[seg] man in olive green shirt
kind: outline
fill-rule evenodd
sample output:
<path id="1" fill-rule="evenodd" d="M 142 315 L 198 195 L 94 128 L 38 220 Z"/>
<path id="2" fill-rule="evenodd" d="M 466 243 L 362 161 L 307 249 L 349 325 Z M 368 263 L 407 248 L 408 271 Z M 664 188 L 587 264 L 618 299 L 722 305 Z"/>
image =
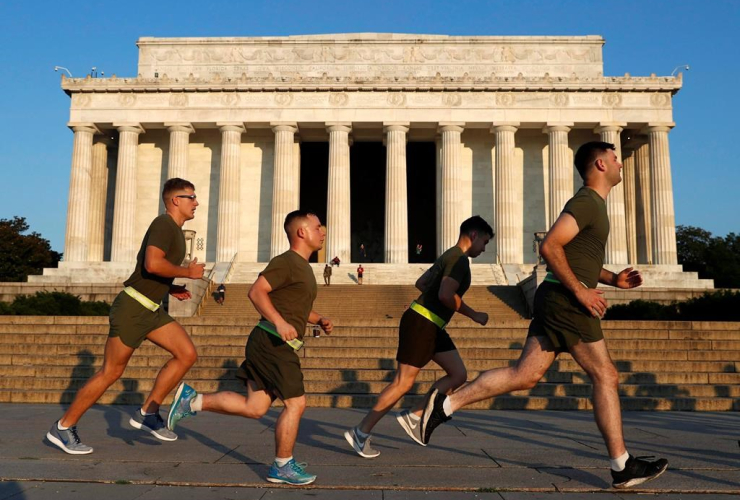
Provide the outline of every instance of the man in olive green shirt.
<path id="1" fill-rule="evenodd" d="M 375 458 L 381 453 L 370 446 L 370 434 L 373 428 L 390 409 L 411 389 L 421 369 L 433 360 L 446 371 L 446 375 L 435 382 L 433 387 L 444 393 L 450 393 L 466 382 L 467 372 L 463 362 L 445 327 L 456 311 L 484 326 L 488 320 L 488 313 L 476 311 L 463 302 L 462 297 L 469 288 L 471 281 L 469 258 L 479 257 L 493 236 L 493 231 L 489 224 L 479 216 L 474 216 L 461 223 L 459 238 L 456 245 L 445 251 L 417 281 L 416 286 L 422 293 L 403 314 L 399 327 L 399 343 L 396 357 L 398 368 L 393 380 L 380 394 L 374 407 L 357 426 L 345 432 L 345 438 L 357 453 L 364 458 Z M 396 418 L 400 425 L 413 440 L 423 445 L 419 421 L 423 406 L 419 406 L 412 411 L 406 410 L 399 413 Z"/>
<path id="2" fill-rule="evenodd" d="M 550 272 L 537 290 L 534 302 L 534 315 L 523 351 L 514 366 L 484 372 L 473 382 L 450 396 L 431 390 L 422 417 L 424 442 L 428 443 L 431 434 L 438 425 L 449 420 L 453 412 L 469 404 L 514 391 L 532 389 L 544 375 L 560 352 L 568 352 L 589 376 L 593 384 L 593 402 L 595 419 L 609 453 L 613 487 L 627 488 L 658 477 L 667 469 L 667 459 L 649 460 L 634 457 L 627 452 L 624 440 L 618 389 L 618 372 L 610 357 L 599 322 L 608 307 L 603 292 L 595 287 L 601 283 L 625 289 L 641 286 L 642 278 L 638 271 L 628 268 L 616 274 L 603 268 L 606 242 L 609 232 L 606 199 L 612 188 L 621 182 L 621 166 L 612 143 L 590 142 L 581 146 L 575 156 L 575 165 L 584 182 L 584 187 L 569 201 L 543 241 L 541 252 Z"/>
<path id="3" fill-rule="evenodd" d="M 181 228 L 186 221 L 193 219 L 198 205 L 193 184 L 186 180 L 173 177 L 164 184 L 162 196 L 166 211 L 152 222 L 142 242 L 133 274 L 124 282 L 125 288 L 116 298 L 111 306 L 109 335 L 105 348 L 103 366 L 77 393 L 73 402 L 62 418 L 53 425 L 47 436 L 50 441 L 68 454 L 90 454 L 94 449 L 81 443 L 75 426 L 82 416 L 122 374 L 135 350 L 146 339 L 168 351 L 173 357 L 160 370 L 151 392 L 142 406 L 129 421 L 132 426 L 145 431 L 164 441 L 174 441 L 178 436 L 168 429 L 158 411 L 163 400 L 195 362 L 197 355 L 194 345 L 184 329 L 167 314 L 161 306 L 162 300 L 168 293 L 179 300 L 191 299 L 191 294 L 182 286 L 173 286 L 173 280 L 178 277 L 198 279 L 203 276 L 204 266 L 195 259 L 186 266 L 180 265 L 185 255 L 185 242 Z"/>
<path id="4" fill-rule="evenodd" d="M 193 415 L 198 411 L 208 411 L 257 419 L 267 412 L 275 399 L 279 398 L 285 404 L 275 426 L 276 456 L 266 479 L 271 482 L 303 485 L 312 483 L 317 477 L 307 473 L 293 457 L 293 449 L 296 441 L 300 420 L 306 405 L 305 393 L 300 363 L 296 350 L 300 349 L 307 322 L 318 325 L 329 335 L 334 327 L 330 319 L 321 316 L 311 309 L 317 293 L 317 286 L 313 271 L 308 261 L 311 254 L 322 248 L 325 236 L 318 216 L 305 211 L 294 211 L 286 216 L 284 227 L 290 243 L 290 250 L 273 258 L 250 289 L 249 298 L 261 316 L 260 322 L 251 332 L 246 345 L 245 358 L 236 375 L 246 382 L 247 396 L 228 391 L 209 394 L 200 394 L 183 382 L 178 389 L 168 417 L 168 427 L 173 430 L 180 419 Z"/>

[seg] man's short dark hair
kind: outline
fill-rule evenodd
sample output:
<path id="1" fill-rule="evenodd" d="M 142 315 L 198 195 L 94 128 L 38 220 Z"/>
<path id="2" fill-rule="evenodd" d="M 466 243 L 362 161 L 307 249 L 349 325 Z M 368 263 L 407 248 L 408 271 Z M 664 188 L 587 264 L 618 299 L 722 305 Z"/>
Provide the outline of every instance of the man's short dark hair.
<path id="1" fill-rule="evenodd" d="M 181 191 L 186 189 L 190 189 L 195 190 L 195 186 L 189 181 L 179 178 L 171 178 L 166 181 L 163 187 L 162 194 L 162 200 L 166 203 L 169 198 L 171 194 L 177 191 Z"/>
<path id="2" fill-rule="evenodd" d="M 604 153 L 609 150 L 616 150 L 615 145 L 610 143 L 598 141 L 593 141 L 583 144 L 577 151 L 574 160 L 575 167 L 578 171 L 582 179 L 585 181 L 587 173 L 590 167 L 595 161 L 599 155 Z"/>
<path id="3" fill-rule="evenodd" d="M 316 216 L 316 214 L 311 211 L 307 210 L 296 210 L 287 214 L 283 226 L 285 231 L 289 236 L 288 229 L 291 223 L 297 219 L 304 219 L 310 216 Z"/>
<path id="4" fill-rule="evenodd" d="M 492 228 L 483 218 L 478 215 L 476 215 L 469 218 L 462 223 L 460 227 L 460 234 L 469 234 L 472 232 L 485 233 L 492 239 L 494 235 L 494 232 Z"/>

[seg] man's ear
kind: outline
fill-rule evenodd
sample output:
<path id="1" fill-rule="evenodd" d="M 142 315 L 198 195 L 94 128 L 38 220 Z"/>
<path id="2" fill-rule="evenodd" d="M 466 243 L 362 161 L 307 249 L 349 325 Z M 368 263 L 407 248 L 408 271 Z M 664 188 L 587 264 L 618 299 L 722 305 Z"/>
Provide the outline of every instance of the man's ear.
<path id="1" fill-rule="evenodd" d="M 595 160 L 594 164 L 597 169 L 602 172 L 606 170 L 606 166 L 603 158 L 600 157 Z"/>

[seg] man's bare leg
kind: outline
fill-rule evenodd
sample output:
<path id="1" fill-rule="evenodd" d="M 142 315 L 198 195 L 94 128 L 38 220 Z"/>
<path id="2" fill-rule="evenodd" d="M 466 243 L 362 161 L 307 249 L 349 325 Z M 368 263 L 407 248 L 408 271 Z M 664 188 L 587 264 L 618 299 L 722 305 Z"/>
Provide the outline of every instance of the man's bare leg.
<path id="1" fill-rule="evenodd" d="M 380 394 L 376 403 L 371 410 L 363 419 L 358 427 L 360 431 L 366 434 L 370 434 L 374 427 L 407 392 L 412 388 L 418 374 L 421 369 L 404 363 L 399 363 L 394 379 Z"/>
<path id="2" fill-rule="evenodd" d="M 298 433 L 301 418 L 306 408 L 306 400 L 304 396 L 287 399 L 283 401 L 284 407 L 276 422 L 275 433 L 276 458 L 285 459 L 292 457 L 294 448 Z"/>
<path id="3" fill-rule="evenodd" d="M 202 411 L 206 411 L 255 419 L 260 418 L 266 414 L 273 402 L 273 396 L 265 391 L 257 389 L 254 381 L 250 380 L 247 383 L 247 396 L 230 391 L 226 391 L 202 395 Z"/>

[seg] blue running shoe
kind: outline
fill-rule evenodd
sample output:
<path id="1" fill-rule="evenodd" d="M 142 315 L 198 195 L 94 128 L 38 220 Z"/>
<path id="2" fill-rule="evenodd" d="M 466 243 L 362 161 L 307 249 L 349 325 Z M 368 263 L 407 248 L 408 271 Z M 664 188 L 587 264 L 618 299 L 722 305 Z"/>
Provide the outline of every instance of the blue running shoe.
<path id="1" fill-rule="evenodd" d="M 177 435 L 166 427 L 164 420 L 158 412 L 157 413 L 144 415 L 137 409 L 128 423 L 133 427 L 150 433 L 157 438 L 163 441 L 173 441 L 177 440 Z"/>
<path id="2" fill-rule="evenodd" d="M 197 412 L 191 410 L 190 406 L 192 399 L 197 396 L 197 391 L 184 382 L 181 382 L 177 390 L 169 411 L 167 423 L 167 427 L 169 430 L 173 430 L 181 419 L 191 416 L 195 416 Z"/>
<path id="3" fill-rule="evenodd" d="M 293 458 L 289 462 L 282 467 L 278 467 L 274 461 L 267 476 L 267 482 L 278 483 L 285 483 L 293 485 L 305 485 L 313 483 L 317 476 L 306 473 L 304 469 L 307 465 L 306 463 L 297 463 Z"/>

